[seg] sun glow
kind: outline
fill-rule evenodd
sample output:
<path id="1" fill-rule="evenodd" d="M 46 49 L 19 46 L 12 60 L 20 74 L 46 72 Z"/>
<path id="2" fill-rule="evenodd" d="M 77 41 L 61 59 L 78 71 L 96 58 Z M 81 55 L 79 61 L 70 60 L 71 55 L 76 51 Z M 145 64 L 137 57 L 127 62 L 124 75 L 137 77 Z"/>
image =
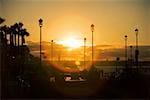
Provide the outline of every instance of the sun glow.
<path id="1" fill-rule="evenodd" d="M 80 40 L 75 39 L 73 38 L 69 38 L 69 39 L 58 41 L 58 43 L 63 45 L 69 47 L 68 50 L 70 50 L 78 48 L 83 45 L 83 42 Z"/>

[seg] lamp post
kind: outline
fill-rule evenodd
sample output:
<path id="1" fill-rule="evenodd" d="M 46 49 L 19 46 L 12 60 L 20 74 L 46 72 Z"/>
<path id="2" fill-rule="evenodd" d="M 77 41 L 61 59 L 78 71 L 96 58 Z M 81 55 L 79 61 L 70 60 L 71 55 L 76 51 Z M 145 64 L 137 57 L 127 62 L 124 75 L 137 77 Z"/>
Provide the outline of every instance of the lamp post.
<path id="1" fill-rule="evenodd" d="M 85 69 L 85 64 L 86 56 L 85 58 L 86 54 L 85 56 L 86 50 L 86 38 L 84 38 L 84 71 Z"/>
<path id="2" fill-rule="evenodd" d="M 130 65 L 132 68 L 132 60 L 133 62 L 132 53 L 132 48 L 133 46 L 131 44 L 130 49 L 130 59 L 131 65 Z"/>
<path id="3" fill-rule="evenodd" d="M 127 35 L 125 35 L 125 67 L 127 67 Z"/>
<path id="4" fill-rule="evenodd" d="M 42 61 L 41 54 L 42 46 L 42 42 L 41 44 L 42 40 L 42 29 L 43 21 L 40 17 L 39 21 L 40 33 L 40 64 Z"/>
<path id="5" fill-rule="evenodd" d="M 130 59 L 133 60 L 132 55 L 132 50 L 133 46 L 131 44 L 130 49 Z"/>
<path id="6" fill-rule="evenodd" d="M 93 40 L 93 36 L 94 28 L 94 24 L 91 25 L 92 37 L 92 68 L 94 63 L 93 62 L 94 57 L 94 53 Z"/>
<path id="7" fill-rule="evenodd" d="M 53 40 L 51 40 L 51 61 L 53 61 Z"/>
<path id="8" fill-rule="evenodd" d="M 137 69 L 138 67 L 138 58 L 139 54 L 138 45 L 138 29 L 135 29 L 136 39 L 136 47 L 135 54 L 135 58 Z"/>

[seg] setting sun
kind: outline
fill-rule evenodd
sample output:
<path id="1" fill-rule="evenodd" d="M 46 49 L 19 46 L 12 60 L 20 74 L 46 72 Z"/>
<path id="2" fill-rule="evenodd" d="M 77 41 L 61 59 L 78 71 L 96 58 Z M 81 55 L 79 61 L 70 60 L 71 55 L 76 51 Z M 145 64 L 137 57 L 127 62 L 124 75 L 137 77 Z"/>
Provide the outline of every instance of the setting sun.
<path id="1" fill-rule="evenodd" d="M 69 51 L 71 48 L 71 50 L 77 48 L 78 48 L 83 45 L 83 42 L 80 40 L 72 38 L 69 38 L 69 39 L 58 41 L 58 43 L 63 45 L 69 47 Z"/>
<path id="2" fill-rule="evenodd" d="M 150 0 L 0 0 L 0 53 L 0 57 L 1 81 L 1 98 L 4 99 L 15 99 L 13 98 L 22 99 L 26 98 L 37 99 L 88 99 L 104 99 L 102 98 L 114 99 L 130 98 L 137 99 L 135 98 L 146 99 L 150 97 L 150 71 Z"/>

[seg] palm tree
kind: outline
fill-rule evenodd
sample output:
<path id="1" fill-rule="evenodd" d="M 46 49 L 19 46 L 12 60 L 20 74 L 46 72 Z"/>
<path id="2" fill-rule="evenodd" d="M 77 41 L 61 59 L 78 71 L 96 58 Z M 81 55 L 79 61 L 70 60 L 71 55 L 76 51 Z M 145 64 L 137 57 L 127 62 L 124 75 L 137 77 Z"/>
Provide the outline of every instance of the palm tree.
<path id="1" fill-rule="evenodd" d="M 17 27 L 18 31 L 18 46 L 19 48 L 20 40 L 20 32 L 23 26 L 23 23 L 19 22 Z"/>
<path id="2" fill-rule="evenodd" d="M 0 26 L 0 40 L 1 44 L 4 37 L 3 31 L 4 27 L 4 26 Z M 0 17 L 0 24 L 1 24 L 6 20 Z M 7 26 L 5 26 L 5 27 L 6 27 Z"/>
<path id="3" fill-rule="evenodd" d="M 4 26 L 0 27 L 1 34 L 3 35 L 3 38 L 6 38 L 6 33 L 5 35 L 7 27 L 5 24 Z"/>
<path id="4" fill-rule="evenodd" d="M 15 38 L 15 46 L 17 46 L 17 41 L 16 43 L 17 39 L 16 41 L 16 36 L 18 33 L 17 29 L 18 25 L 16 22 L 13 26 L 13 31 L 12 29 L 13 33 L 13 34 Z"/>
<path id="5" fill-rule="evenodd" d="M 14 26 L 11 26 L 10 29 L 10 34 L 9 32 L 10 36 L 10 46 L 14 46 L 13 35 Z"/>
<path id="6" fill-rule="evenodd" d="M 22 43 L 22 47 L 25 42 L 25 40 L 24 36 L 29 36 L 29 34 L 26 29 L 22 29 L 21 31 Z"/>
<path id="7" fill-rule="evenodd" d="M 0 43 L 4 44 L 3 43 L 3 41 L 5 37 L 4 36 L 5 33 L 4 30 L 6 26 L 2 26 L 1 28 L 0 26 Z"/>
<path id="8" fill-rule="evenodd" d="M 0 24 L 1 24 L 6 20 L 0 17 Z"/>
<path id="9" fill-rule="evenodd" d="M 2 26 L 0 30 L 1 30 L 1 33 L 3 37 L 2 37 L 5 42 L 6 46 L 7 44 L 7 35 L 9 32 L 9 27 L 5 25 L 3 26 Z"/>

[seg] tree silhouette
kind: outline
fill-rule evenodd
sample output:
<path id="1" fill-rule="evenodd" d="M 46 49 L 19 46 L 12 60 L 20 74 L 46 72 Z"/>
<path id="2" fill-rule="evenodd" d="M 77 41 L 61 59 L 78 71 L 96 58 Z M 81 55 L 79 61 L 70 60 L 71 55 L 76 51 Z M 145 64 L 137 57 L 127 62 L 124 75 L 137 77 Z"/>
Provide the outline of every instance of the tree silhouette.
<path id="1" fill-rule="evenodd" d="M 14 46 L 14 29 L 15 31 L 14 26 L 11 26 L 9 30 L 10 38 L 10 46 Z"/>
<path id="2" fill-rule="evenodd" d="M 29 36 L 29 34 L 26 29 L 22 29 L 21 32 L 21 34 L 20 34 L 22 38 L 22 47 L 25 42 L 25 40 L 24 36 Z"/>
<path id="3" fill-rule="evenodd" d="M 17 27 L 18 31 L 18 48 L 20 44 L 20 33 L 23 26 L 23 23 L 19 22 Z"/>
<path id="4" fill-rule="evenodd" d="M 1 24 L 6 20 L 0 17 L 0 24 Z"/>
<path id="5" fill-rule="evenodd" d="M 12 31 L 15 38 L 14 42 L 15 40 L 15 46 L 17 46 L 17 41 L 16 43 L 17 39 L 16 41 L 16 36 L 18 33 L 17 29 L 18 25 L 16 22 L 13 26 L 13 27 Z"/>
<path id="6" fill-rule="evenodd" d="M 4 42 L 2 43 L 7 45 L 7 34 L 9 34 L 9 27 L 5 25 L 0 28 L 1 32 L 1 37 L 2 35 L 1 40 Z"/>

